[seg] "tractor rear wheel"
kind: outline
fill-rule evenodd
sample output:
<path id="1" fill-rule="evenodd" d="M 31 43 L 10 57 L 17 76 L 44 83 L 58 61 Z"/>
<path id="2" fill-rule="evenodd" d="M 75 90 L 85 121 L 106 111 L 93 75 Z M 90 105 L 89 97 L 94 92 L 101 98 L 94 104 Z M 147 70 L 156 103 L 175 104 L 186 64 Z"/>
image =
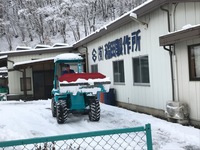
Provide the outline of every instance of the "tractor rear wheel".
<path id="1" fill-rule="evenodd" d="M 57 110 L 56 114 L 57 112 L 57 120 L 58 124 L 62 124 L 66 121 L 68 116 L 67 105 L 65 100 L 59 100 L 58 104 L 57 102 L 57 108 L 56 106 Z"/>
<path id="2" fill-rule="evenodd" d="M 51 105 L 52 116 L 55 117 L 56 117 L 56 101 L 55 103 L 54 98 L 52 98 Z"/>
<path id="3" fill-rule="evenodd" d="M 92 101 L 90 105 L 89 116 L 89 120 L 92 121 L 99 121 L 100 117 L 100 105 L 98 100 L 93 100 L 95 101 Z"/>

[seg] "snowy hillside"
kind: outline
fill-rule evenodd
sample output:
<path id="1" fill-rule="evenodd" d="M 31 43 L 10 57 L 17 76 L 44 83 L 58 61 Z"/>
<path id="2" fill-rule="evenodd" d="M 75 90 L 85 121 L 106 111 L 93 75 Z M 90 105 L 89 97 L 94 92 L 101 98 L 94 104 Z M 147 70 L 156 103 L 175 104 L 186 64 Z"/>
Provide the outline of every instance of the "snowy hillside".
<path id="1" fill-rule="evenodd" d="M 134 8 L 142 3 L 146 0 L 104 0 L 86 0 L 82 1 L 76 0 L 25 0 L 21 1 L 11 0 L 7 1 L 2 0 L 4 1 L 0 1 L 0 43 L 1 51 L 14 50 L 18 45 L 25 46 L 34 47 L 37 43 L 51 45 L 57 42 L 62 43 L 66 43 L 71 44 L 80 39 L 90 34 L 99 28 L 111 21 L 114 20 L 128 11 Z"/>
<path id="2" fill-rule="evenodd" d="M 103 130 L 123 128 L 132 127 L 144 126 L 145 124 L 150 123 L 152 129 L 153 149 L 158 150 L 200 150 L 200 130 L 193 127 L 183 126 L 179 124 L 167 122 L 167 121 L 156 118 L 152 116 L 133 112 L 125 109 L 120 108 L 107 105 L 101 103 L 101 118 L 99 122 L 90 122 L 87 115 L 70 115 L 67 122 L 61 125 L 57 124 L 56 118 L 53 118 L 51 113 L 50 106 L 51 100 L 42 100 L 38 101 L 32 101 L 28 102 L 18 101 L 0 101 L 0 141 L 29 138 L 59 135 L 86 132 Z"/>

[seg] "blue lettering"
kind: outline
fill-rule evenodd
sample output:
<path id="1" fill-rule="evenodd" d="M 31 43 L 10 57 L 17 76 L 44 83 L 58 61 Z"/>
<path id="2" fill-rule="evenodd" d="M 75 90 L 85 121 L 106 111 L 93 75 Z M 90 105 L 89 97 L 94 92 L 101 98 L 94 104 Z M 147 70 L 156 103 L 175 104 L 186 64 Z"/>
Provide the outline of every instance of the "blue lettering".
<path id="1" fill-rule="evenodd" d="M 122 38 L 118 39 L 115 40 L 116 46 L 116 56 L 124 55 L 123 54 L 122 42 Z"/>
<path id="2" fill-rule="evenodd" d="M 108 59 L 112 58 L 111 51 L 111 44 L 112 43 L 108 42 Z"/>
<path id="3" fill-rule="evenodd" d="M 116 51 L 115 41 L 112 41 L 111 44 L 111 55 L 112 57 L 116 57 L 116 54 L 115 49 Z"/>
<path id="4" fill-rule="evenodd" d="M 123 45 L 124 47 L 124 53 L 125 55 L 127 51 L 128 54 L 130 54 L 130 50 L 131 48 L 130 43 L 131 45 L 130 41 L 130 37 L 127 35 L 125 36 L 124 37 Z"/>
<path id="5" fill-rule="evenodd" d="M 104 48 L 105 46 L 105 58 L 106 60 L 109 59 L 108 56 L 108 44 L 105 44 Z"/>
<path id="6" fill-rule="evenodd" d="M 130 54 L 131 49 L 133 53 L 135 51 L 140 51 L 141 47 L 140 43 L 141 39 L 141 36 L 139 35 L 141 31 L 139 30 L 136 31 L 131 33 L 131 37 L 130 37 L 127 35 L 118 39 L 116 39 L 112 41 L 110 41 L 103 46 L 99 46 L 97 52 L 94 48 L 92 52 L 92 58 L 95 63 L 97 57 L 99 61 L 104 60 L 104 56 L 106 60 L 114 57 L 118 57 L 122 55 Z"/>
<path id="7" fill-rule="evenodd" d="M 135 49 L 136 52 L 137 50 L 140 51 L 140 44 L 141 36 L 140 38 L 139 33 L 142 31 L 139 30 L 137 31 L 132 33 L 132 51 L 133 53 Z M 136 45 L 136 46 L 135 47 L 135 45 Z"/>
<path id="8" fill-rule="evenodd" d="M 99 61 L 103 60 L 103 46 L 99 46 L 98 49 L 98 59 Z"/>
<path id="9" fill-rule="evenodd" d="M 126 36 L 124 36 L 123 43 L 124 54 L 126 54 Z"/>
<path id="10" fill-rule="evenodd" d="M 95 62 L 97 58 L 96 53 L 97 53 L 95 49 L 93 49 L 92 54 L 92 58 L 94 62 Z"/>

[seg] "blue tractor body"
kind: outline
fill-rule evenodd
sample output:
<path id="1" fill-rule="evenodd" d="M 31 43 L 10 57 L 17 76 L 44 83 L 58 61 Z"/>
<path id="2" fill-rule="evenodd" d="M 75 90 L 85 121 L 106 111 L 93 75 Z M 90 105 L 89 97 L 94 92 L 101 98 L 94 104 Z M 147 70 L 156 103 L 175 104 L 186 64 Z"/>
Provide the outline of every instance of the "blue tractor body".
<path id="1" fill-rule="evenodd" d="M 59 124 L 61 124 L 65 122 L 69 113 L 86 113 L 89 115 L 89 119 L 92 121 L 99 121 L 100 117 L 100 105 L 96 95 L 98 91 L 100 91 L 104 92 L 109 90 L 110 81 L 103 75 L 98 73 L 83 73 L 83 68 L 82 64 L 84 63 L 84 59 L 78 54 L 69 53 L 65 54 L 62 54 L 55 57 L 54 61 L 55 65 L 54 70 L 54 77 L 52 93 L 53 96 L 51 105 L 52 113 L 53 117 L 56 117 Z M 63 75 L 61 74 L 62 68 L 67 64 L 71 64 L 74 68 L 76 73 Z"/>

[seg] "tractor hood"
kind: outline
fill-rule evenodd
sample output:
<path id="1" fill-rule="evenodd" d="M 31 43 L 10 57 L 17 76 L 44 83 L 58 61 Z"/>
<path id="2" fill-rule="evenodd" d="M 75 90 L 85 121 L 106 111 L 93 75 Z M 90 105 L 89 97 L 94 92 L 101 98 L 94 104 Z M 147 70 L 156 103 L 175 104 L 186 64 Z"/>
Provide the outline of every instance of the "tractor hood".
<path id="1" fill-rule="evenodd" d="M 74 96 L 75 94 L 76 96 L 77 92 L 84 93 L 91 93 L 94 95 L 96 95 L 98 91 L 108 92 L 110 87 L 110 78 L 103 75 L 104 74 L 96 73 L 79 73 L 77 74 L 67 74 L 59 78 L 59 89 L 61 93 L 73 93 Z"/>

